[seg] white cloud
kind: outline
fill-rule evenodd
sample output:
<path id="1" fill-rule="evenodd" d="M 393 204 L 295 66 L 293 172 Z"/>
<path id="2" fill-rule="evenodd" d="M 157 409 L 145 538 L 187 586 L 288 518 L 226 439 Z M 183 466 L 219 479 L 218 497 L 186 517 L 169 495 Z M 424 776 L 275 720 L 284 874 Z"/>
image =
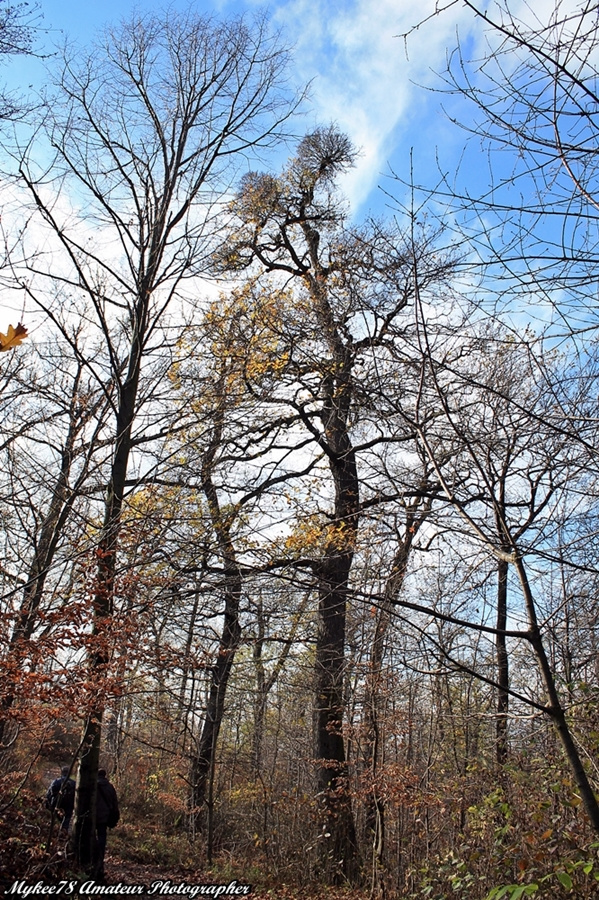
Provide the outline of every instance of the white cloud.
<path id="1" fill-rule="evenodd" d="M 354 210 L 372 203 L 372 192 L 393 156 L 399 152 L 407 160 L 411 146 L 417 154 L 429 155 L 429 165 L 434 165 L 435 146 L 442 146 L 447 158 L 456 164 L 465 136 L 450 125 L 441 110 L 441 98 L 426 93 L 421 86 L 440 86 L 436 73 L 445 70 L 448 52 L 457 46 L 457 31 L 467 55 L 484 57 L 499 36 L 486 34 L 484 23 L 462 4 L 439 4 L 433 0 L 327 0 L 279 0 L 272 15 L 275 23 L 284 26 L 288 37 L 296 43 L 295 65 L 300 78 L 307 81 L 312 79 L 313 124 L 333 121 L 349 135 L 362 152 L 356 168 L 345 176 L 342 186 Z M 539 0 L 533 11 L 527 0 L 512 0 L 510 6 L 515 17 L 533 27 L 549 20 L 555 11 L 555 0 Z M 561 11 L 576 7 L 577 0 L 562 0 Z M 493 4 L 487 8 L 493 19 L 501 20 L 501 14 Z M 441 13 L 434 16 L 437 5 L 448 7 Z M 253 6 L 253 0 L 245 0 L 245 6 Z M 406 42 L 401 36 L 408 33 Z"/>
<path id="2" fill-rule="evenodd" d="M 461 9 L 434 18 L 412 34 L 405 44 L 401 36 L 434 10 L 434 0 L 412 0 L 398 4 L 396 0 L 346 0 L 337 3 L 324 0 L 289 0 L 278 5 L 274 17 L 296 44 L 295 62 L 300 76 L 306 80 L 313 79 L 312 96 L 315 122 L 335 121 L 362 151 L 357 167 L 344 178 L 343 187 L 354 209 L 365 203 L 398 143 L 398 129 L 408 118 L 421 93 L 415 84 L 430 82 L 433 70 L 443 69 L 447 45 L 455 42 L 456 13 L 465 16 Z"/>

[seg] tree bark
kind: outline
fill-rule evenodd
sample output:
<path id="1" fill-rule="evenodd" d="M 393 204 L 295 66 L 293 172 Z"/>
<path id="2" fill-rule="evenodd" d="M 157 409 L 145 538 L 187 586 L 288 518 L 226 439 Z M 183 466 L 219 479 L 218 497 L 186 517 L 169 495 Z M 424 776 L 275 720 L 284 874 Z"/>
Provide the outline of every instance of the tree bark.
<path id="1" fill-rule="evenodd" d="M 559 695 L 538 624 L 535 604 L 522 558 L 517 556 L 514 563 L 523 592 L 530 626 L 530 641 L 537 659 L 549 701 L 548 711 L 556 729 L 593 828 L 599 835 L 599 805 L 571 733 Z"/>
<path id="2" fill-rule="evenodd" d="M 384 657 L 385 641 L 395 606 L 404 582 L 413 541 L 422 521 L 422 514 L 417 519 L 412 508 L 406 518 L 404 538 L 399 540 L 389 576 L 386 581 L 383 597 L 377 610 L 375 630 L 370 652 L 369 669 L 366 683 L 364 716 L 366 736 L 364 758 L 364 768 L 372 784 L 372 792 L 366 805 L 365 828 L 371 842 L 372 853 L 371 898 L 382 898 L 384 894 L 384 881 L 383 876 L 385 837 L 385 807 L 376 786 L 377 771 L 380 760 L 380 738 L 383 677 L 382 670 Z M 427 500 L 426 509 L 430 506 Z"/>
<path id="3" fill-rule="evenodd" d="M 332 523 L 322 558 L 315 567 L 318 582 L 319 614 L 316 647 L 316 700 L 315 704 L 317 779 L 322 814 L 323 859 L 334 880 L 355 879 L 358 868 L 358 851 L 348 781 L 347 762 L 343 729 L 345 704 L 344 693 L 347 595 L 359 518 L 359 484 L 355 454 L 347 429 L 347 419 L 351 394 L 351 361 L 345 357 L 338 378 L 330 378 L 322 417 L 328 449 L 328 461 L 335 489 Z"/>
<path id="4" fill-rule="evenodd" d="M 509 565 L 506 559 L 499 559 L 497 569 L 497 618 L 496 622 L 497 632 L 496 636 L 497 678 L 498 687 L 497 694 L 496 743 L 496 756 L 497 762 L 500 767 L 507 763 L 508 753 L 508 742 L 507 731 L 509 704 L 509 665 L 505 631 L 507 627 L 507 589 Z"/>
<path id="5" fill-rule="evenodd" d="M 140 327 L 133 341 L 129 362 L 128 376 L 121 388 L 120 403 L 116 418 L 115 449 L 105 506 L 104 523 L 96 551 L 97 559 L 96 582 L 92 611 L 93 621 L 92 630 L 93 648 L 88 661 L 89 678 L 94 701 L 86 716 L 82 740 L 82 753 L 78 772 L 72 842 L 80 865 L 91 872 L 94 855 L 96 796 L 104 707 L 103 681 L 107 673 L 114 647 L 109 627 L 114 605 L 116 561 L 124 495 L 132 443 L 132 429 L 135 413 L 143 343 L 141 337 L 145 328 L 147 309 L 141 303 L 138 307 L 138 322 Z"/>
<path id="6" fill-rule="evenodd" d="M 210 684 L 204 722 L 192 764 L 192 814 L 196 824 L 206 805 L 207 809 L 207 855 L 210 862 L 213 855 L 213 782 L 217 741 L 224 716 L 226 692 L 236 652 L 241 641 L 241 627 L 239 619 L 239 607 L 243 584 L 242 575 L 237 560 L 231 532 L 231 518 L 221 510 L 217 491 L 213 479 L 213 468 L 216 454 L 221 445 L 225 416 L 225 392 L 226 372 L 224 370 L 217 391 L 217 402 L 212 433 L 202 462 L 201 475 L 202 487 L 207 500 L 213 529 L 216 536 L 218 551 L 223 566 L 224 620 L 215 663 L 211 669 Z"/>

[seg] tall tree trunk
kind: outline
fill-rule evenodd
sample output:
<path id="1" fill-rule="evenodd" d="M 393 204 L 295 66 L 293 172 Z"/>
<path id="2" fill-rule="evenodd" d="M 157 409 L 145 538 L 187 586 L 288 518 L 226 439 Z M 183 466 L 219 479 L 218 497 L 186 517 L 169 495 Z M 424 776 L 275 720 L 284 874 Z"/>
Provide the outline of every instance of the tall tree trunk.
<path id="1" fill-rule="evenodd" d="M 301 623 L 302 617 L 310 599 L 310 592 L 308 591 L 294 614 L 288 636 L 277 660 L 267 677 L 262 657 L 263 646 L 265 641 L 265 631 L 262 598 L 258 600 L 257 614 L 258 622 L 258 632 L 254 645 L 253 656 L 256 675 L 256 696 L 254 706 L 254 730 L 252 740 L 252 763 L 254 778 L 261 777 L 265 721 L 268 697 L 279 677 L 291 650 Z"/>
<path id="2" fill-rule="evenodd" d="M 496 638 L 497 678 L 498 687 L 497 694 L 496 744 L 496 757 L 498 765 L 502 766 L 507 762 L 508 752 L 508 744 L 507 731 L 509 704 L 509 666 L 505 631 L 507 627 L 507 589 L 509 565 L 506 559 L 498 559 L 497 604 Z"/>
<path id="3" fill-rule="evenodd" d="M 222 375 L 217 394 L 218 400 L 211 437 L 203 459 L 201 473 L 202 487 L 207 500 L 212 524 L 217 540 L 218 552 L 223 565 L 224 609 L 223 614 L 224 620 L 216 660 L 211 669 L 210 685 L 204 722 L 192 764 L 192 791 L 193 814 L 195 823 L 207 805 L 207 853 L 210 861 L 213 853 L 213 781 L 217 741 L 224 716 L 226 692 L 236 652 L 241 641 L 241 627 L 239 619 L 239 607 L 243 583 L 231 534 L 232 519 L 221 510 L 217 491 L 213 479 L 213 468 L 216 454 L 221 445 L 225 413 L 225 392 L 226 370 Z"/>
<path id="4" fill-rule="evenodd" d="M 323 858 L 334 880 L 355 879 L 358 869 L 357 842 L 348 785 L 348 776 L 343 727 L 345 704 L 344 693 L 347 595 L 359 518 L 359 484 L 355 454 L 347 429 L 347 420 L 352 391 L 350 359 L 344 358 L 338 367 L 339 376 L 325 379 L 327 400 L 322 413 L 329 465 L 335 489 L 334 513 L 323 555 L 316 567 L 319 599 L 316 650 L 316 700 L 315 704 L 317 777 L 322 816 Z"/>
<path id="5" fill-rule="evenodd" d="M 145 305 L 140 304 L 138 319 L 140 327 L 134 338 L 129 359 L 128 377 L 121 387 L 115 434 L 115 450 L 106 500 L 103 526 L 96 552 L 97 558 L 96 582 L 92 612 L 93 620 L 92 631 L 93 647 L 88 660 L 89 680 L 94 701 L 87 713 L 83 732 L 81 757 L 77 781 L 72 842 L 78 863 L 83 869 L 91 871 L 94 859 L 97 776 L 99 763 L 104 707 L 102 684 L 111 660 L 114 638 L 109 634 L 114 602 L 116 561 L 125 487 L 132 444 L 132 429 L 135 412 L 140 371 L 142 342 L 140 337 L 145 325 Z"/>
<path id="6" fill-rule="evenodd" d="M 416 519 L 412 508 L 406 518 L 404 538 L 399 540 L 389 576 L 386 581 L 383 596 L 377 610 L 375 631 L 371 647 L 368 673 L 365 692 L 365 741 L 364 766 L 372 785 L 372 792 L 366 805 L 365 830 L 371 841 L 372 859 L 371 898 L 382 898 L 384 894 L 383 872 L 385 837 L 385 808 L 376 786 L 377 771 L 380 759 L 380 738 L 383 682 L 382 671 L 384 656 L 385 640 L 396 603 L 404 582 L 413 541 L 423 519 L 422 514 Z M 426 509 L 431 506 L 427 500 Z"/>
<path id="7" fill-rule="evenodd" d="M 262 657 L 265 635 L 264 613 L 262 599 L 260 595 L 257 605 L 257 626 L 258 630 L 253 649 L 253 657 L 256 680 L 256 693 L 254 701 L 254 723 L 252 741 L 252 766 L 254 780 L 261 776 L 264 735 L 264 723 L 268 693 L 267 688 L 267 678 Z"/>
<path id="8" fill-rule="evenodd" d="M 568 724 L 555 682 L 553 672 L 544 645 L 537 618 L 536 607 L 529 583 L 525 566 L 521 557 L 517 555 L 514 563 L 523 592 L 529 621 L 529 640 L 534 650 L 544 683 L 549 702 L 548 711 L 561 742 L 593 828 L 599 835 L 599 804 L 586 772 Z"/>
<path id="9" fill-rule="evenodd" d="M 343 731 L 344 706 L 346 603 L 347 579 L 350 563 L 349 554 L 339 554 L 338 558 L 330 558 L 320 564 L 318 571 L 319 587 L 319 620 L 316 647 L 316 738 L 317 778 L 322 816 L 323 856 L 334 879 L 355 877 L 357 869 L 357 844 L 347 780 L 347 764 Z"/>

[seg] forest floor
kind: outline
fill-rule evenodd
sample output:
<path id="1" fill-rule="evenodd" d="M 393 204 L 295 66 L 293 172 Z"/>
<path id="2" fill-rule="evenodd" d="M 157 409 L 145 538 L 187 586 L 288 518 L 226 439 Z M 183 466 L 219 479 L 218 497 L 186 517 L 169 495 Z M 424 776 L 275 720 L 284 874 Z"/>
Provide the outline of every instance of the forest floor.
<path id="1" fill-rule="evenodd" d="M 225 900 L 247 896 L 255 900 L 320 900 L 325 893 L 328 900 L 367 900 L 368 892 L 342 887 L 322 886 L 302 887 L 285 884 L 261 885 L 247 885 L 241 876 L 229 879 L 221 879 L 210 873 L 185 869 L 180 869 L 174 873 L 166 872 L 165 868 L 130 861 L 111 855 L 108 851 L 105 864 L 107 885 L 145 885 L 147 892 L 136 896 L 168 897 L 186 900 L 201 900 L 203 896 L 221 897 Z M 216 892 L 219 885 L 223 885 L 223 890 Z M 242 886 L 250 887 L 242 893 Z M 207 891 L 209 884 L 213 888 Z"/>

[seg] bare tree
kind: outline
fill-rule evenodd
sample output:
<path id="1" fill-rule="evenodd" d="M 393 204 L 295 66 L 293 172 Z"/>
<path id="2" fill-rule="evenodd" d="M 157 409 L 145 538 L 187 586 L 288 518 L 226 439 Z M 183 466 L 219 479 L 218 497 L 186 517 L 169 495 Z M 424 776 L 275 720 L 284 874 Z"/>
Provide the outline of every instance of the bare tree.
<path id="1" fill-rule="evenodd" d="M 598 168 L 596 148 L 599 109 L 598 28 L 596 4 L 587 1 L 573 6 L 559 0 L 542 11 L 500 0 L 487 7 L 465 0 L 486 48 L 473 59 L 463 43 L 449 55 L 444 86 L 463 103 L 453 107 L 452 117 L 474 135 L 463 153 L 466 161 L 474 150 L 478 161 L 486 160 L 484 185 L 471 183 L 467 164 L 451 179 L 444 174 L 436 198 L 448 206 L 464 253 L 463 264 L 468 272 L 478 271 L 482 289 L 475 301 L 503 324 L 516 314 L 529 330 L 521 352 L 528 355 L 527 370 L 537 384 L 536 396 L 518 398 L 512 387 L 488 384 L 490 409 L 498 413 L 486 449 L 456 419 L 456 407 L 443 401 L 444 414 L 465 437 L 494 525 L 493 551 L 498 569 L 496 650 L 498 663 L 497 756 L 505 759 L 505 728 L 509 689 L 507 649 L 502 633 L 506 633 L 506 592 L 510 583 L 523 600 L 528 614 L 528 640 L 535 655 L 548 700 L 545 710 L 555 725 L 595 830 L 599 824 L 596 800 L 571 732 L 564 701 L 556 687 L 556 671 L 549 653 L 549 631 L 539 614 L 542 604 L 531 585 L 530 555 L 541 551 L 540 525 L 548 499 L 564 489 L 564 460 L 587 471 L 597 441 L 593 401 L 578 404 L 562 387 L 575 377 L 580 389 L 594 380 L 594 341 L 596 326 Z M 545 357 L 553 355 L 558 337 L 567 362 L 558 378 Z M 520 452 L 527 433 L 534 438 L 527 464 Z M 447 498 L 457 500 L 457 481 L 445 481 Z M 513 475 L 522 467 L 520 491 L 528 484 L 527 498 L 514 487 Z M 475 529 L 474 516 L 470 519 L 462 495 L 460 515 Z M 563 513 L 568 531 L 576 515 Z M 514 491 L 522 506 L 518 516 L 513 499 Z M 442 14 L 456 5 L 451 2 L 433 14 Z M 546 458 L 546 448 L 554 448 L 555 458 Z M 560 559 L 566 548 L 552 550 Z M 578 562 L 570 555 L 569 566 L 574 569 Z M 545 448 L 535 442 L 545 434 Z M 490 536 L 479 530 L 481 541 Z M 446 380 L 439 396 L 449 388 Z"/>
<path id="2" fill-rule="evenodd" d="M 259 299 L 261 276 L 265 298 L 276 298 L 279 305 L 272 331 L 279 361 L 270 372 L 268 403 L 289 409 L 292 414 L 285 424 L 296 423 L 325 461 L 330 483 L 322 489 L 331 506 L 312 519 L 313 536 L 302 556 L 313 572 L 318 596 L 315 689 L 315 750 L 319 798 L 322 811 L 321 845 L 326 865 L 339 876 L 353 877 L 357 870 L 357 843 L 348 786 L 348 765 L 344 727 L 346 668 L 346 623 L 350 581 L 363 505 L 359 455 L 387 440 L 380 427 L 380 411 L 374 412 L 367 400 L 376 349 L 384 347 L 393 325 L 413 297 L 411 257 L 405 246 L 411 239 L 376 222 L 354 230 L 346 226 L 343 206 L 335 192 L 335 178 L 354 162 L 355 152 L 347 138 L 331 126 L 304 136 L 292 161 L 279 177 L 253 172 L 245 177 L 232 208 L 235 215 L 230 237 L 218 259 L 223 271 L 257 271 L 257 288 L 245 298 L 246 303 Z M 446 270 L 446 260 L 430 254 L 424 241 L 413 251 L 420 256 L 429 281 L 441 279 Z M 354 441 L 354 423 L 363 412 L 371 428 L 364 423 Z M 245 379 L 253 382 L 249 367 Z"/>
<path id="3" fill-rule="evenodd" d="M 70 524 L 70 540 L 73 544 L 77 527 L 73 521 L 73 512 L 89 487 L 92 474 L 96 474 L 103 445 L 101 437 L 108 410 L 108 400 L 78 359 L 73 364 L 63 342 L 57 341 L 51 350 L 43 346 L 38 352 L 43 360 L 43 369 L 35 370 L 36 352 L 29 350 L 31 358 L 14 377 L 12 388 L 18 392 L 19 406 L 9 394 L 3 399 L 6 404 L 2 447 L 7 459 L 6 505 L 16 510 L 24 542 L 19 549 L 19 560 L 15 559 L 13 565 L 27 564 L 27 571 L 16 581 L 22 594 L 15 613 L 10 615 L 12 629 L 6 645 L 6 659 L 10 663 L 3 679 L 3 690 L 0 705 L 0 751 L 12 707 L 19 694 L 18 683 L 26 665 L 31 665 L 37 654 L 32 638 L 37 628 L 46 590 L 60 548 L 65 542 L 65 529 Z M 8 602 L 16 593 L 14 583 L 4 595 Z M 79 346 L 76 334 L 72 340 Z"/>
<path id="4" fill-rule="evenodd" d="M 162 411 L 153 408 L 153 390 L 168 368 L 170 355 L 165 350 L 177 333 L 177 325 L 167 321 L 167 312 L 175 300 L 185 303 L 185 285 L 204 270 L 206 255 L 214 247 L 214 213 L 235 159 L 270 145 L 294 104 L 280 90 L 287 54 L 267 32 L 266 22 L 238 19 L 221 23 L 188 14 L 169 13 L 164 16 L 138 16 L 108 33 L 87 56 L 66 49 L 46 114 L 27 147 L 18 153 L 20 181 L 32 200 L 31 226 L 39 221 L 51 240 L 51 255 L 26 247 L 21 263 L 14 263 L 14 273 L 31 298 L 67 335 L 68 305 L 73 302 L 72 314 L 84 316 L 105 340 L 102 358 L 82 360 L 102 385 L 115 384 L 113 455 L 98 546 L 96 584 L 90 603 L 94 635 L 89 677 L 99 678 L 108 669 L 112 653 L 109 625 L 113 610 L 118 542 L 132 451 L 167 429 Z M 103 709 L 101 703 L 88 710 L 78 782 L 75 839 L 81 864 L 92 865 L 95 795 Z M 45 168 L 38 164 L 52 154 Z"/>
<path id="5" fill-rule="evenodd" d="M 451 118 L 473 135 L 465 147 L 463 166 L 453 176 L 444 171 L 436 197 L 451 211 L 445 222 L 453 221 L 470 271 L 476 265 L 485 283 L 486 307 L 493 297 L 497 311 L 528 309 L 533 320 L 537 318 L 535 307 L 542 306 L 537 328 L 551 324 L 554 332 L 584 336 L 586 327 L 596 327 L 596 306 L 593 300 L 598 258 L 597 215 L 599 188 L 596 147 L 599 127 L 599 71 L 596 64 L 599 33 L 595 4 L 589 0 L 573 6 L 560 0 L 541 11 L 499 0 L 487 6 L 469 0 L 459 1 L 472 12 L 477 36 L 485 50 L 471 58 L 465 42 L 450 53 L 443 79 L 447 91 L 464 102 L 452 101 Z M 471 180 L 469 162 L 476 159 L 477 184 Z M 436 14 L 448 14 L 457 1 L 438 8 Z"/>
<path id="6" fill-rule="evenodd" d="M 425 336 L 422 345 L 427 358 L 428 383 L 434 387 L 443 415 L 432 419 L 421 409 L 422 420 L 414 423 L 446 498 L 470 534 L 499 562 L 496 627 L 486 630 L 495 634 L 497 655 L 497 755 L 502 763 L 506 753 L 508 698 L 510 694 L 506 640 L 508 615 L 507 592 L 508 567 L 512 567 L 517 579 L 526 627 L 510 635 L 525 642 L 536 662 L 546 697 L 528 700 L 550 718 L 556 730 L 594 830 L 599 830 L 599 808 L 567 715 L 548 650 L 548 634 L 539 612 L 539 602 L 533 588 L 534 559 L 563 553 L 555 547 L 557 507 L 577 492 L 576 479 L 585 477 L 586 455 L 562 426 L 563 409 L 557 407 L 555 394 L 546 388 L 545 369 L 541 370 L 526 344 L 521 346 L 509 341 L 497 347 L 493 361 L 489 357 L 491 335 L 487 333 L 482 357 L 483 373 L 460 376 L 461 365 L 438 359 L 433 351 L 431 341 Z M 443 463 L 443 447 L 452 444 L 455 456 L 448 465 Z M 477 397 L 480 387 L 485 393 Z"/>
<path id="7" fill-rule="evenodd" d="M 5 57 L 16 55 L 35 55 L 35 40 L 39 33 L 41 15 L 37 4 L 31 6 L 26 2 L 18 2 L 13 4 L 8 0 L 2 0 L 0 7 L 0 59 L 5 62 Z M 13 121 L 22 118 L 26 110 L 26 105 L 21 97 L 2 89 L 0 93 L 0 122 Z"/>

